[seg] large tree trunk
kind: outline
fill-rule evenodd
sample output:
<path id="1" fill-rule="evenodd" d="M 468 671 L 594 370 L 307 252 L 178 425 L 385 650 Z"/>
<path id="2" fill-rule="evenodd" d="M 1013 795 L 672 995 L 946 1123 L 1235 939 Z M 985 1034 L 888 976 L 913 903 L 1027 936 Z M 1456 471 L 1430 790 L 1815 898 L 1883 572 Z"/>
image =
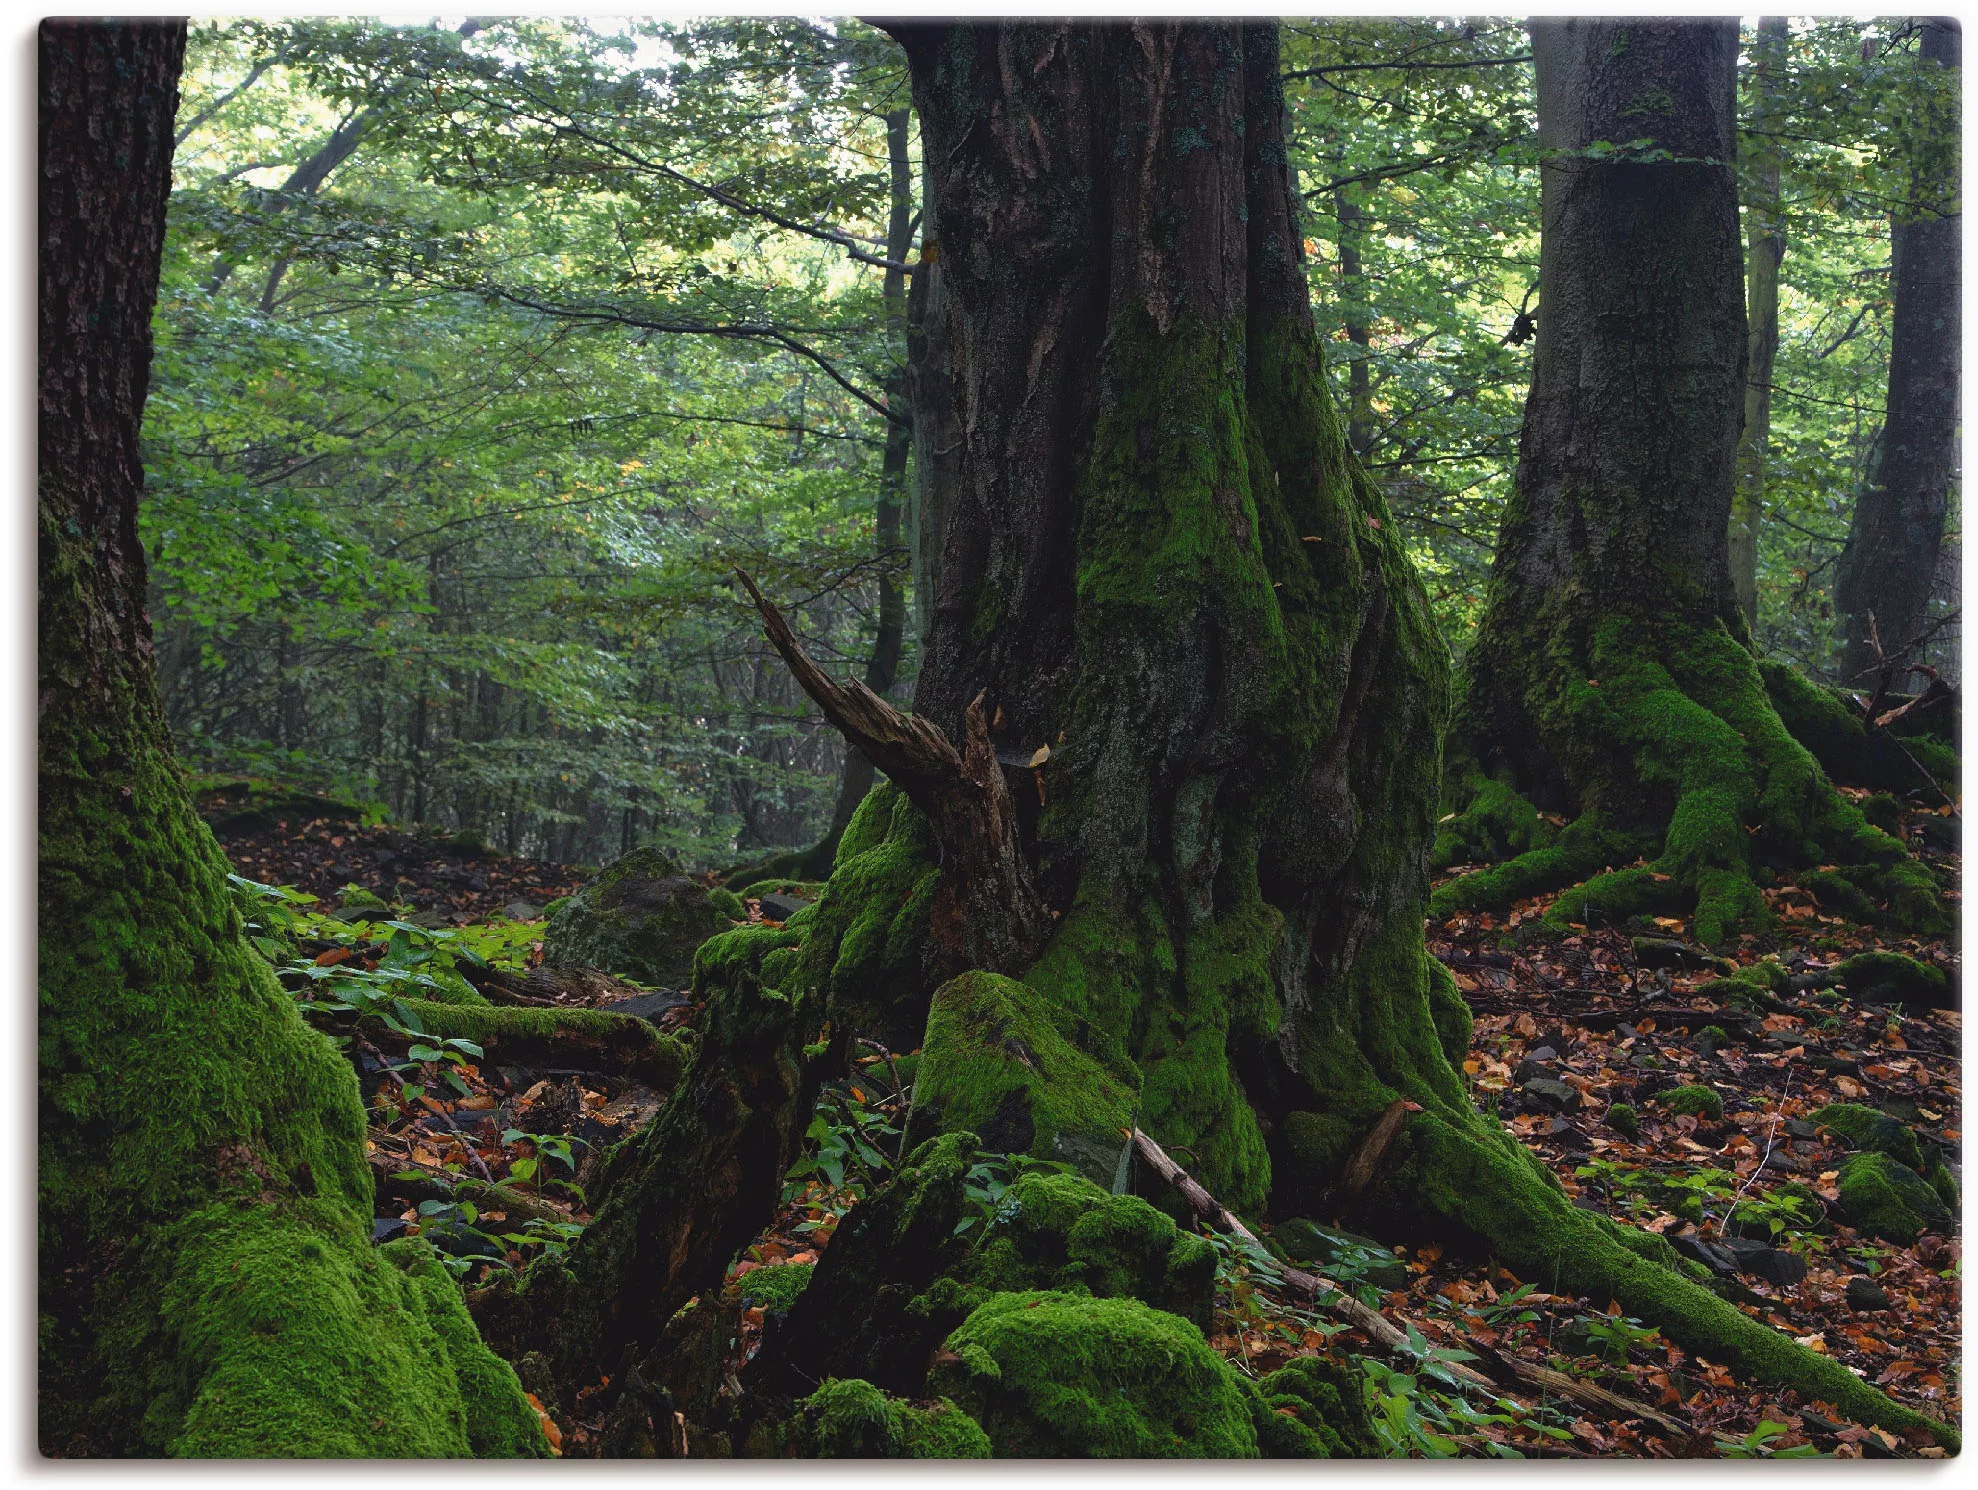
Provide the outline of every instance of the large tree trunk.
<path id="1" fill-rule="evenodd" d="M 915 1081 L 915 1127 L 1045 1154 L 1091 1110 L 1109 1162 L 1127 1122 L 1136 1123 L 1240 1210 L 1299 1209 L 1337 1185 L 1381 1117 L 1405 1118 L 1368 1199 L 1394 1223 L 1482 1242 L 1526 1276 L 1613 1296 L 1697 1349 L 1887 1422 L 1916 1422 L 1835 1364 L 1799 1349 L 1681 1277 L 1668 1244 L 1577 1211 L 1526 1150 L 1475 1111 L 1450 1061 L 1468 1047 L 1469 1014 L 1423 942 L 1422 915 L 1447 683 L 1447 659 L 1380 493 L 1351 454 L 1326 389 L 1284 149 L 1275 24 L 1040 22 L 895 26 L 909 57 L 940 244 L 947 366 L 958 441 L 916 713 L 907 718 L 816 670 L 766 603 L 770 634 L 824 710 L 891 778 L 854 819 L 817 908 L 785 929 L 738 929 L 701 950 L 698 974 L 718 1006 L 748 1007 L 754 966 L 801 1023 L 826 1018 L 838 1038 L 880 1020 L 927 1033 Z M 836 1278 L 884 1276 L 886 1225 L 848 1227 L 827 1256 Z M 1718 602 L 1733 613 L 1722 547 L 1739 377 L 1733 350 L 1716 522 Z M 1736 348 L 1742 344 L 1733 215 L 1729 267 Z M 842 1371 L 812 1357 L 786 1363 L 797 1380 Z M 967 1103 L 1003 1069 L 1010 1085 Z"/>
<path id="2" fill-rule="evenodd" d="M 244 937 L 216 843 L 194 812 L 170 750 L 155 684 L 136 511 L 142 478 L 138 444 L 171 168 L 172 126 L 185 23 L 48 21 L 40 28 L 39 767 L 41 1444 L 48 1454 L 393 1455 L 543 1452 L 542 1435 L 511 1371 L 480 1344 L 450 1279 L 424 1244 L 373 1249 L 362 1108 L 352 1071 L 326 1039 L 310 1031 Z"/>
<path id="3" fill-rule="evenodd" d="M 1781 149 L 1769 132 L 1777 127 L 1780 97 L 1785 87 L 1787 24 L 1785 17 L 1762 18 L 1753 52 L 1755 105 L 1753 115 L 1756 138 L 1745 141 L 1745 168 L 1747 179 L 1747 368 L 1743 425 L 1735 461 L 1736 476 L 1728 539 L 1733 583 L 1749 629 L 1755 633 L 1757 621 L 1756 569 L 1764 500 L 1772 380 L 1778 340 L 1778 291 L 1785 240 L 1779 201 Z"/>
<path id="4" fill-rule="evenodd" d="M 1933 879 L 1837 794 L 1767 701 L 1732 583 L 1726 538 L 1745 377 L 1746 328 L 1732 159 L 1737 28 L 1733 22 L 1570 21 L 1534 24 L 1544 168 L 1540 330 L 1515 494 L 1504 519 L 1485 613 L 1471 657 L 1463 732 L 1486 769 L 1506 774 L 1539 804 L 1579 814 L 1558 841 L 1438 891 L 1439 909 L 1492 905 L 1598 874 L 1553 907 L 1559 923 L 1651 910 L 1694 911 L 1697 936 L 1714 944 L 1766 920 L 1754 866 L 1837 861 L 1852 883 L 1890 901 L 1892 914 L 1920 925 L 1944 920 Z M 1641 159 L 1596 143 L 1654 138 Z M 1600 875 L 1645 853 L 1653 863 Z"/>
<path id="5" fill-rule="evenodd" d="M 1942 542 L 1949 488 L 1957 473 L 1961 340 L 1961 215 L 1957 210 L 1958 154 L 1954 148 L 1919 163 L 1911 182 L 1912 204 L 1892 224 L 1894 314 L 1882 451 L 1877 474 L 1859 498 L 1836 580 L 1836 603 L 1843 616 L 1843 676 L 1856 676 L 1879 662 L 1869 619 L 1885 653 L 1894 654 L 1923 633 Z M 1955 19 L 1922 23 L 1922 66 L 1960 69 L 1962 33 Z M 1940 122 L 1955 137 L 1957 110 L 1953 101 Z"/>

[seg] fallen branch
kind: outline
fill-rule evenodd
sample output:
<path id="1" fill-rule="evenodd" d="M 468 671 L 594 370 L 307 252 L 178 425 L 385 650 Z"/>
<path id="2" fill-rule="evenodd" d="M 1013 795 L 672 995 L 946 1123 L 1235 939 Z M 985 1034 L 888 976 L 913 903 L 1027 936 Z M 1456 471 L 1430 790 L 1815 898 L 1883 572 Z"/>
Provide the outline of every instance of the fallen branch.
<path id="1" fill-rule="evenodd" d="M 1470 1341 L 1480 1358 L 1498 1367 L 1502 1374 L 1532 1388 L 1562 1397 L 1616 1418 L 1637 1418 L 1670 1437 L 1689 1440 L 1694 1433 L 1682 1423 L 1652 1408 L 1605 1389 Z M 1330 1278 L 1280 1264 L 1280 1278 L 1289 1290 L 1314 1301 L 1392 1353 L 1411 1356 L 1407 1334 Z M 1143 1159 L 1176 1190 L 1199 1216 L 1261 1250 L 1262 1244 L 1250 1230 L 1166 1154 L 1155 1141 L 1135 1127 L 1130 1138 Z M 1444 1362 L 1443 1370 L 1474 1385 L 1495 1389 L 1503 1383 L 1460 1363 Z"/>

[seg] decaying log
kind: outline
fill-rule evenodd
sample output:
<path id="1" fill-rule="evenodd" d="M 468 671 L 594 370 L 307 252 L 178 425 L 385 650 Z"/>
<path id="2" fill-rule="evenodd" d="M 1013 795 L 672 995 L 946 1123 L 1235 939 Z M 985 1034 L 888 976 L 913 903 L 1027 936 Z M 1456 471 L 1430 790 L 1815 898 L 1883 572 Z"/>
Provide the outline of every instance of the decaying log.
<path id="1" fill-rule="evenodd" d="M 927 816 L 941 851 L 942 876 L 929 928 L 941 972 L 950 976 L 972 968 L 1019 975 L 1035 958 L 1052 931 L 1052 920 L 1036 889 L 1019 840 L 1012 796 L 985 717 L 985 696 L 979 693 L 966 711 L 960 751 L 932 721 L 900 712 L 856 679 L 837 685 L 808 657 L 777 607 L 763 596 L 750 575 L 735 571 L 763 617 L 766 633 L 800 685 L 832 723 Z"/>
<path id="2" fill-rule="evenodd" d="M 1617 1419 L 1635 1418 L 1672 1437 L 1689 1440 L 1694 1432 L 1669 1415 L 1605 1389 L 1470 1341 L 1469 1347 L 1506 1377 L 1540 1391 L 1563 1397 Z M 1280 1276 L 1287 1289 L 1312 1300 L 1392 1353 L 1407 1353 L 1407 1335 L 1377 1311 L 1363 1304 L 1336 1281 L 1293 1267 L 1280 1265 Z M 1205 1220 L 1262 1250 L 1259 1238 L 1137 1127 L 1130 1136 L 1138 1153 Z M 1442 1369 L 1473 1384 L 1490 1388 L 1504 1383 L 1460 1363 L 1445 1362 Z"/>

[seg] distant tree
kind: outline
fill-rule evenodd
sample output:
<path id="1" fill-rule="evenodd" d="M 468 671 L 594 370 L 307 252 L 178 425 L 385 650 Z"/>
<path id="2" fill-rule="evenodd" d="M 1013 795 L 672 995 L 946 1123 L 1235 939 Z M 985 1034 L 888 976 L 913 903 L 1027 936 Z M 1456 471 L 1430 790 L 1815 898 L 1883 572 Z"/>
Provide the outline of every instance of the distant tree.
<path id="1" fill-rule="evenodd" d="M 1834 592 L 1843 627 L 1843 675 L 1857 677 L 1877 663 L 1879 649 L 1893 655 L 1921 637 L 1927 624 L 1952 484 L 1957 478 L 1961 350 L 1961 226 L 1956 78 L 1961 66 L 1961 27 L 1953 18 L 1921 20 L 1917 65 L 1944 77 L 1930 108 L 1917 122 L 1909 198 L 1895 214 L 1892 229 L 1893 329 L 1889 355 L 1887 401 L 1877 466 L 1856 504 Z"/>
<path id="2" fill-rule="evenodd" d="M 1654 911 L 1693 913 L 1696 936 L 1712 945 L 1764 926 L 1769 915 L 1753 869 L 1767 863 L 1840 865 L 1830 872 L 1915 926 L 1948 924 L 1933 877 L 1892 839 L 1868 825 L 1788 732 L 1766 691 L 1728 568 L 1727 530 L 1745 379 L 1746 331 L 1734 160 L 1735 23 L 1580 21 L 1536 23 L 1541 143 L 1547 148 L 1537 357 L 1521 443 L 1517 493 L 1504 518 L 1485 616 L 1469 655 L 1459 746 L 1542 808 L 1575 816 L 1555 842 L 1538 842 L 1499 866 L 1444 885 L 1437 908 L 1503 907 L 1518 897 L 1584 880 L 1547 913 L 1560 923 Z M 1473 778 L 1481 805 L 1502 800 Z"/>

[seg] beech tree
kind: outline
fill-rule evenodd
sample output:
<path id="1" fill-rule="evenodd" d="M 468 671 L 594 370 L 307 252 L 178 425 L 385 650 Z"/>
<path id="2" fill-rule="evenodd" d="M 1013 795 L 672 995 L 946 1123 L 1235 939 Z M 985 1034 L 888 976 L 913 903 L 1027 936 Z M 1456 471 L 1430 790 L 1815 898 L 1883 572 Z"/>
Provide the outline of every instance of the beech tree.
<path id="1" fill-rule="evenodd" d="M 1768 913 L 1754 872 L 1772 864 L 1836 865 L 1821 882 L 1829 895 L 1917 926 L 1947 924 L 1934 879 L 1834 789 L 1767 695 L 1769 681 L 1795 716 L 1820 714 L 1812 685 L 1754 660 L 1728 566 L 1726 535 L 1744 387 L 1746 329 L 1734 174 L 1734 24 L 1577 22 L 1535 25 L 1542 146 L 1552 152 L 1544 177 L 1540 331 L 1514 498 L 1503 522 L 1486 611 L 1470 656 L 1459 736 L 1476 763 L 1467 780 L 1471 804 L 1448 838 L 1525 851 L 1438 891 L 1438 909 L 1506 906 L 1517 897 L 1582 881 L 1547 913 L 1559 925 L 1649 911 L 1694 913 L 1696 936 L 1710 945 L 1764 924 Z M 1574 816 L 1552 842 L 1531 806 Z"/>
<path id="2" fill-rule="evenodd" d="M 1939 560 L 1951 485 L 1957 479 L 1961 341 L 1961 215 L 1959 211 L 1955 83 L 1938 91 L 1917 134 L 1909 200 L 1892 223 L 1893 328 L 1890 348 L 1887 405 L 1878 467 L 1857 502 L 1836 581 L 1835 598 L 1843 619 L 1843 676 L 1859 676 L 1880 662 L 1879 650 L 1894 655 L 1923 635 Z M 1920 21 L 1919 67 L 1955 71 L 1961 66 L 1961 29 L 1954 19 Z"/>
<path id="3" fill-rule="evenodd" d="M 517 1303 L 574 1358 L 641 1384 L 678 1370 L 684 1301 L 719 1275 L 718 1240 L 751 1235 L 771 1211 L 820 1063 L 838 1062 L 853 1027 L 922 1043 L 910 1139 L 936 1138 L 847 1223 L 753 1370 L 758 1383 L 866 1376 L 907 1397 L 928 1396 L 928 1356 L 967 1306 L 928 1288 L 953 1250 L 954 1142 L 1057 1156 L 1109 1172 L 1124 1129 L 1140 1127 L 1239 1212 L 1290 1214 L 1359 1173 L 1372 1223 L 1481 1244 L 1523 1275 L 1610 1297 L 1692 1349 L 1885 1424 L 1921 1424 L 1835 1363 L 1806 1351 L 1689 1280 L 1665 1241 L 1578 1210 L 1504 1129 L 1475 1110 L 1454 1067 L 1468 1043 L 1470 1015 L 1422 936 L 1449 665 L 1381 494 L 1351 453 L 1325 383 L 1283 144 L 1278 31 L 1272 23 L 891 25 L 910 61 L 942 272 L 941 337 L 957 435 L 924 665 L 911 717 L 813 666 L 767 598 L 769 634 L 826 714 L 889 776 L 848 827 L 820 902 L 781 927 L 740 927 L 701 948 L 696 984 L 711 1001 L 711 1029 L 672 1109 L 615 1155 L 597 1217 L 563 1266 L 543 1267 Z M 1723 561 L 1744 332 L 1729 146 L 1735 24 L 1540 26 L 1552 169 L 1541 378 L 1525 449 L 1535 478 L 1564 405 L 1551 368 L 1591 358 L 1605 493 L 1573 489 L 1604 538 L 1590 565 L 1643 554 L 1690 609 L 1668 625 L 1764 704 Z M 1621 523 L 1649 483 L 1625 466 L 1642 442 L 1601 399 L 1673 357 L 1677 388 L 1650 404 L 1694 419 L 1700 469 L 1657 468 L 1661 551 Z M 1666 164 L 1588 158 L 1619 112 L 1645 98 Z M 1607 295 L 1647 329 L 1586 344 L 1586 322 L 1607 328 Z M 1530 522 L 1540 561 L 1570 580 L 1556 535 Z M 1600 649 L 1620 624 L 1572 591 Z M 681 1157 L 699 1148 L 720 1159 L 713 1183 Z M 1520 512 L 1566 515 L 1529 485 Z M 937 1367 L 936 1386 L 975 1370 L 966 1356 Z M 1833 798 L 1802 753 L 1805 786 Z M 1562 659 L 1580 689 L 1596 669 Z"/>
<path id="4" fill-rule="evenodd" d="M 136 440 L 146 390 L 185 23 L 45 21 L 40 30 L 39 726 L 40 1441 L 48 1455 L 336 1455 L 535 1454 L 547 1447 L 512 1370 L 481 1344 L 452 1281 L 425 1244 L 372 1247 L 363 1111 L 350 1066 L 325 1037 L 309 1030 L 245 935 L 228 891 L 226 862 L 194 809 L 172 755 L 157 693 L 136 514 L 143 475 Z"/>

